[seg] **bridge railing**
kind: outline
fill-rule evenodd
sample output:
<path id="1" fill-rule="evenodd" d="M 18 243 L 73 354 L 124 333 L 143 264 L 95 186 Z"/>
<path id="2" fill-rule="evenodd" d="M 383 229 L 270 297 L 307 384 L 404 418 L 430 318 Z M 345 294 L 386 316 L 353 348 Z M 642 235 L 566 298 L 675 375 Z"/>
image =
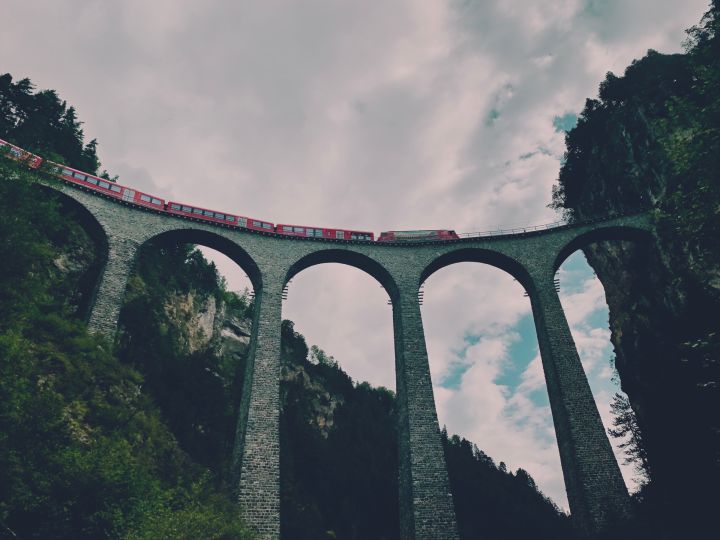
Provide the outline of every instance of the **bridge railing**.
<path id="1" fill-rule="evenodd" d="M 558 228 L 569 224 L 569 221 L 557 221 L 552 223 L 537 225 L 511 228 L 503 229 L 504 228 L 475 232 L 458 233 L 459 238 L 473 238 L 523 233 Z"/>

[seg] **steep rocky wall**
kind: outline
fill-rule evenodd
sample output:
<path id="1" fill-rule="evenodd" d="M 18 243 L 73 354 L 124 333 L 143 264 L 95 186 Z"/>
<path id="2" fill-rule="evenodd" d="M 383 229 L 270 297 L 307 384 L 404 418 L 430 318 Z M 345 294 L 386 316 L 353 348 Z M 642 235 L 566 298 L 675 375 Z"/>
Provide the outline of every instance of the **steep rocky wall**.
<path id="1" fill-rule="evenodd" d="M 567 154 L 553 202 L 572 219 L 584 219 L 609 213 L 622 213 L 654 208 L 656 227 L 654 239 L 641 242 L 600 242 L 583 249 L 604 287 L 610 311 L 610 326 L 621 383 L 637 416 L 648 457 L 653 490 L 682 517 L 687 528 L 710 516 L 707 493 L 720 477 L 720 435 L 718 383 L 720 376 L 720 250 L 717 240 L 720 209 L 717 157 L 720 147 L 716 121 L 719 100 L 717 55 L 705 56 L 700 41 L 686 55 L 662 55 L 651 50 L 646 57 L 630 66 L 622 78 L 611 75 L 601 84 L 599 100 L 588 100 L 577 127 L 567 134 Z"/>

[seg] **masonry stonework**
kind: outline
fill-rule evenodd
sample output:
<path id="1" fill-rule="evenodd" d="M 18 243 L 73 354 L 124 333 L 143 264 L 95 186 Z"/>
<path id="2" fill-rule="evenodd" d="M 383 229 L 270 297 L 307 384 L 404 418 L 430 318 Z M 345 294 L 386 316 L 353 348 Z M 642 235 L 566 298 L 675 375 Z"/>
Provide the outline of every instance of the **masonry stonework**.
<path id="1" fill-rule="evenodd" d="M 52 184 L 53 188 L 85 207 L 102 229 L 107 240 L 107 259 L 89 321 L 90 329 L 113 339 L 128 280 L 140 248 L 153 240 L 198 244 L 218 250 L 234 260 L 249 275 L 256 293 L 256 309 L 233 458 L 239 506 L 250 526 L 264 539 L 280 539 L 280 499 L 279 488 L 280 342 L 282 289 L 295 274 L 313 265 L 334 262 L 355 266 L 373 276 L 386 290 L 393 307 L 397 385 L 400 479 L 400 515 L 403 540 L 455 540 L 458 535 L 436 414 L 421 315 L 416 294 L 420 286 L 432 273 L 450 264 L 468 261 L 493 265 L 513 275 L 530 295 L 572 517 L 582 535 L 590 537 L 613 519 L 628 512 L 628 495 L 600 419 L 553 283 L 554 274 L 567 255 L 593 241 L 633 238 L 653 242 L 651 221 L 647 215 L 627 216 L 596 222 L 518 234 L 464 239 L 455 241 L 402 244 L 283 237 L 272 233 L 256 233 L 189 220 L 130 206 L 69 186 Z"/>

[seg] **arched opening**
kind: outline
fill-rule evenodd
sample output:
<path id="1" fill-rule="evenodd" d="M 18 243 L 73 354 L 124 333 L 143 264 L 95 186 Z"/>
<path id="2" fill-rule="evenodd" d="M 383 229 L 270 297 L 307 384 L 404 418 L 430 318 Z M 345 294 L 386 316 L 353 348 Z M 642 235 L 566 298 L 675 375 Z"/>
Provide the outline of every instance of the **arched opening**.
<path id="1" fill-rule="evenodd" d="M 447 429 L 446 457 L 461 538 L 476 538 L 491 530 L 490 536 L 507 537 L 569 538 L 569 520 L 537 492 L 539 491 L 563 508 L 568 508 L 563 476 L 530 302 L 523 285 L 530 282 L 520 264 L 501 254 L 484 250 L 464 249 L 449 253 L 435 260 L 423 274 L 422 311 L 439 423 Z"/>
<path id="2" fill-rule="evenodd" d="M 253 291 L 262 286 L 259 270 L 250 256 L 242 247 L 216 233 L 189 229 L 172 231 L 155 236 L 141 247 L 129 281 L 119 320 L 118 355 L 121 360 L 136 368 L 144 377 L 143 387 L 157 404 L 167 425 L 192 462 L 212 471 L 214 482 L 227 485 L 227 492 L 231 491 L 231 460 L 254 318 Z"/>
<path id="3" fill-rule="evenodd" d="M 393 291 L 391 279 L 378 263 L 367 257 L 344 250 L 327 250 L 301 259 L 290 270 L 283 304 L 280 454 L 281 472 L 281 535 L 285 538 L 325 538 L 335 534 L 337 538 L 399 538 L 398 479 L 398 458 L 394 391 L 395 387 L 392 306 L 388 305 L 389 295 L 380 283 Z"/>
<path id="4" fill-rule="evenodd" d="M 59 201 L 63 215 L 69 220 L 77 222 L 87 237 L 72 236 L 72 231 L 67 227 L 63 229 L 64 237 L 60 240 L 68 245 L 69 250 L 58 257 L 56 264 L 62 272 L 68 274 L 69 289 L 70 296 L 69 301 L 71 305 L 77 306 L 77 313 L 80 318 L 87 321 L 100 283 L 100 278 L 108 258 L 108 244 L 107 235 L 103 227 L 86 207 L 74 198 L 63 192 L 41 184 L 33 186 Z"/>
<path id="5" fill-rule="evenodd" d="M 641 490 L 648 481 L 650 471 L 646 444 L 643 413 L 648 405 L 646 393 L 643 388 L 657 376 L 657 360 L 661 355 L 661 343 L 656 340 L 657 336 L 647 333 L 650 327 L 662 326 L 667 306 L 651 305 L 657 298 L 666 277 L 650 271 L 660 267 L 653 237 L 646 231 L 633 228 L 614 227 L 599 229 L 580 236 L 564 247 L 556 261 L 556 287 L 596 404 L 628 489 L 632 493 Z M 638 355 L 638 350 L 647 353 Z"/>

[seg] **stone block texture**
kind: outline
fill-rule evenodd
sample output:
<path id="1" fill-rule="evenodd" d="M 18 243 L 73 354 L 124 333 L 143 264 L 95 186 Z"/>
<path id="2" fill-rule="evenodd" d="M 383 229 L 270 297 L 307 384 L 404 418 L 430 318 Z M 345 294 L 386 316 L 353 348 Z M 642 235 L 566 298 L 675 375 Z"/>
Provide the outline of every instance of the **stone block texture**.
<path id="1" fill-rule="evenodd" d="M 90 329 L 112 339 L 116 331 L 119 312 L 139 248 L 156 239 L 204 245 L 225 253 L 247 272 L 256 290 L 256 310 L 233 458 L 239 508 L 260 539 L 280 539 L 279 453 L 280 375 L 280 336 L 283 287 L 293 275 L 312 265 L 335 262 L 356 266 L 378 280 L 388 293 L 393 305 L 397 386 L 401 531 L 404 540 L 456 539 L 458 534 L 440 437 L 417 291 L 422 282 L 438 269 L 457 262 L 472 261 L 493 265 L 511 274 L 526 288 L 531 299 L 571 511 L 581 535 L 591 536 L 612 519 L 628 511 L 628 495 L 598 413 L 553 284 L 553 274 L 568 255 L 591 242 L 618 238 L 653 242 L 652 224 L 647 215 L 629 216 L 535 232 L 443 242 L 396 244 L 282 237 L 273 233 L 257 233 L 181 218 L 131 206 L 74 187 L 54 184 L 50 186 L 85 207 L 95 219 L 109 250 L 89 322 Z"/>

